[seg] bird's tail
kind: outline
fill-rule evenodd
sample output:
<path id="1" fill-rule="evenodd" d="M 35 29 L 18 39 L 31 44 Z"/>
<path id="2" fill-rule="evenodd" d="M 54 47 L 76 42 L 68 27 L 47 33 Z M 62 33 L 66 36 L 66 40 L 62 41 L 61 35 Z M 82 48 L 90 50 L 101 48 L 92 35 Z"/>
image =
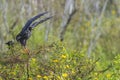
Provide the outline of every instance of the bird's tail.
<path id="1" fill-rule="evenodd" d="M 30 26 L 33 28 L 37 26 L 37 25 L 46 21 L 52 18 L 53 16 L 49 17 L 48 17 L 44 19 L 34 23 Z"/>

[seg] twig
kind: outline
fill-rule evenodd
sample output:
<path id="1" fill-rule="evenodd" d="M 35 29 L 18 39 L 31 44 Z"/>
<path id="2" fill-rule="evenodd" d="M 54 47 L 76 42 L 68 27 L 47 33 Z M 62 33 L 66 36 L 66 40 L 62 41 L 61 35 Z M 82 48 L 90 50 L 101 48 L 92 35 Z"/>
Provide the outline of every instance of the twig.
<path id="1" fill-rule="evenodd" d="M 103 73 L 110 69 L 112 66 L 113 65 L 109 65 L 106 69 L 98 71 L 95 72 Z"/>
<path id="2" fill-rule="evenodd" d="M 28 52 L 28 55 L 26 67 L 27 73 L 26 71 L 27 75 L 27 80 L 29 80 L 29 76 L 30 78 L 29 73 L 29 64 L 30 52 Z"/>

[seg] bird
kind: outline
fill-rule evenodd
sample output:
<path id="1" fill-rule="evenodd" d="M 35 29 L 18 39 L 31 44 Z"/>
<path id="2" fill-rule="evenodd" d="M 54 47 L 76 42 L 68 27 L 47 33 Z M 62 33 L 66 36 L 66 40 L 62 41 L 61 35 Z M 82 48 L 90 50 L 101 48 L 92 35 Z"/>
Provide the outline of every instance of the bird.
<path id="1" fill-rule="evenodd" d="M 42 16 L 48 13 L 47 11 L 42 13 L 41 13 L 29 19 L 24 26 L 20 32 L 21 33 L 18 33 L 16 37 L 17 43 L 18 41 L 21 45 L 22 46 L 26 49 L 26 44 L 28 39 L 30 38 L 31 34 L 33 28 L 37 26 L 37 25 L 46 21 L 52 18 L 52 16 L 46 18 L 35 22 L 33 22 Z"/>
<path id="2" fill-rule="evenodd" d="M 13 48 L 14 42 L 15 41 L 11 40 L 7 42 L 4 44 L 8 45 L 9 50 L 12 46 Z"/>

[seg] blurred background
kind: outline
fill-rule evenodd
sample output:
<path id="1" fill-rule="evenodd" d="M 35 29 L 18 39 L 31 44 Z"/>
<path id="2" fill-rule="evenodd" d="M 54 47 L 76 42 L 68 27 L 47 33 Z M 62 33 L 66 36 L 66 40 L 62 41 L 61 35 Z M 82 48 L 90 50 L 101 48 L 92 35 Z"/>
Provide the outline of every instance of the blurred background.
<path id="1" fill-rule="evenodd" d="M 28 19 L 40 13 L 47 11 L 50 13 L 44 16 L 46 17 L 48 16 L 52 16 L 54 17 L 50 20 L 44 23 L 39 25 L 33 30 L 31 38 L 28 41 L 28 45 L 31 49 L 35 49 L 38 45 L 45 44 L 49 42 L 53 42 L 57 40 L 64 41 L 69 49 L 81 50 L 85 49 L 85 54 L 89 55 L 87 56 L 93 55 L 97 55 L 97 56 L 101 55 L 109 59 L 112 59 L 113 57 L 114 56 L 120 52 L 120 17 L 119 19 L 120 13 L 120 1 L 118 0 L 0 0 L 0 51 L 2 51 L 6 50 L 6 46 L 5 43 L 10 40 L 15 40 L 16 35 L 20 32 L 22 28 Z"/>

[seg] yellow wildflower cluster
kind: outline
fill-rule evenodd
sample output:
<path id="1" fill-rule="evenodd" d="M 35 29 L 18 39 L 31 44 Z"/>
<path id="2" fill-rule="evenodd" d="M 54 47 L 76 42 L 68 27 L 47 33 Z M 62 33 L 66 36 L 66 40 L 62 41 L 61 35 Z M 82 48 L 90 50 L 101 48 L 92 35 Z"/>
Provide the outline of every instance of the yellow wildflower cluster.
<path id="1" fill-rule="evenodd" d="M 34 80 L 32 78 L 28 78 L 28 80 Z"/>
<path id="2" fill-rule="evenodd" d="M 47 76 L 43 76 L 44 79 L 47 80 L 48 80 L 48 77 Z"/>
<path id="3" fill-rule="evenodd" d="M 41 78 L 42 76 L 41 75 L 37 75 L 37 78 Z"/>
<path id="4" fill-rule="evenodd" d="M 94 75 L 97 76 L 99 74 L 95 72 Z"/>
<path id="5" fill-rule="evenodd" d="M 108 73 L 106 76 L 108 79 L 111 77 L 111 74 Z"/>
<path id="6" fill-rule="evenodd" d="M 61 57 L 61 58 L 66 59 L 67 57 L 67 56 L 62 54 Z"/>
<path id="7" fill-rule="evenodd" d="M 63 73 L 62 75 L 64 78 L 68 77 L 68 74 L 67 73 Z"/>
<path id="8" fill-rule="evenodd" d="M 65 68 L 68 69 L 71 67 L 68 65 L 66 65 Z"/>
<path id="9" fill-rule="evenodd" d="M 53 62 L 55 63 L 60 62 L 56 59 L 54 59 Z"/>
<path id="10" fill-rule="evenodd" d="M 61 77 L 59 76 L 57 76 L 58 80 L 61 80 Z"/>
<path id="11" fill-rule="evenodd" d="M 75 72 L 76 71 L 72 70 L 72 74 L 75 74 Z"/>
<path id="12" fill-rule="evenodd" d="M 48 76 L 42 76 L 38 74 L 36 77 L 38 78 L 36 79 L 44 78 L 42 79 L 48 80 Z"/>
<path id="13" fill-rule="evenodd" d="M 97 76 L 95 79 L 94 77 L 94 80 L 98 80 Z"/>
<path id="14" fill-rule="evenodd" d="M 36 59 L 34 58 L 30 59 L 34 62 L 36 62 Z"/>

